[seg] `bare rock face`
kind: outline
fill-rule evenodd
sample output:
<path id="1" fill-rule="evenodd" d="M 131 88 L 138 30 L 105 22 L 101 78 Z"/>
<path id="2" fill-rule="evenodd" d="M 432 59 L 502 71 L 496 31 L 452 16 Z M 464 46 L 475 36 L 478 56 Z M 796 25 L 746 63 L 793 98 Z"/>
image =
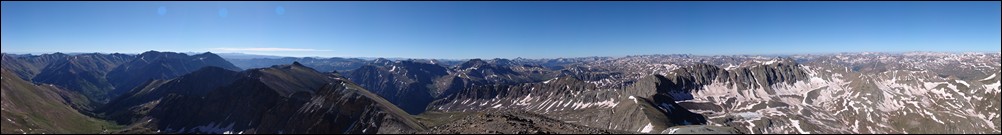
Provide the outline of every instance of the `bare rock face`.
<path id="1" fill-rule="evenodd" d="M 655 75 L 641 79 L 631 87 L 626 88 L 635 95 L 641 95 L 668 94 L 677 100 L 689 100 L 694 99 L 692 94 L 705 89 L 708 85 L 712 85 L 718 83 L 725 87 L 741 90 L 746 90 L 763 89 L 768 95 L 777 93 L 769 86 L 780 84 L 792 84 L 798 81 L 803 81 L 808 79 L 806 72 L 799 68 L 799 65 L 791 60 L 773 62 L 765 65 L 744 68 L 740 68 L 729 70 L 706 64 L 696 64 L 692 66 L 678 69 L 666 75 Z M 732 92 L 739 93 L 744 91 L 734 91 Z"/>
<path id="2" fill-rule="evenodd" d="M 39 74 L 31 80 L 35 82 L 56 85 L 72 91 L 78 92 L 86 96 L 95 103 L 106 103 L 113 98 L 109 95 L 115 87 L 112 84 L 105 76 L 116 67 L 133 59 L 135 56 L 120 54 L 78 54 L 80 55 L 67 56 L 52 63 L 42 69 Z"/>
<path id="3" fill-rule="evenodd" d="M 495 85 L 471 88 L 432 103 L 428 111 L 457 112 L 500 111 L 511 110 L 525 111 L 538 114 L 568 123 L 572 123 L 594 128 L 617 130 L 639 133 L 657 133 L 665 130 L 673 126 L 706 124 L 705 116 L 690 112 L 677 104 L 672 97 L 664 94 L 645 96 L 636 96 L 624 94 L 626 91 L 610 89 L 599 89 L 593 84 L 587 83 L 572 77 L 561 77 L 538 83 L 530 83 L 518 85 Z"/>
<path id="4" fill-rule="evenodd" d="M 468 88 L 496 84 L 517 84 L 542 81 L 549 78 L 553 73 L 538 66 L 516 64 L 510 60 L 502 59 L 486 60 L 475 59 L 464 62 L 450 68 L 440 65 L 434 61 L 424 62 L 417 60 L 391 61 L 384 59 L 377 59 L 359 68 L 345 72 L 345 76 L 365 88 L 385 98 L 413 115 L 423 113 L 432 101 L 446 97 Z"/>
<path id="5" fill-rule="evenodd" d="M 345 76 L 370 91 L 385 98 L 394 104 L 411 114 L 419 114 L 423 112 L 429 103 L 433 101 L 436 97 L 431 92 L 437 88 L 434 87 L 435 79 L 448 75 L 447 68 L 432 64 L 423 63 L 412 61 L 400 61 L 398 62 L 386 62 L 363 66 L 359 68 L 346 73 Z"/>
<path id="6" fill-rule="evenodd" d="M 32 55 L 23 55 L 3 54 L 2 61 L 2 66 L 24 80 L 30 80 L 42 72 L 42 70 L 50 65 L 71 56 L 66 54 L 60 53 L 52 53 L 54 54 Z"/>
<path id="7" fill-rule="evenodd" d="M 510 111 L 504 111 L 502 112 L 488 112 L 466 113 L 436 114 L 437 116 L 427 117 L 434 114 L 425 115 L 427 119 L 449 119 L 449 117 L 455 117 L 453 121 L 432 127 L 425 131 L 415 132 L 419 134 L 622 134 L 631 132 L 608 130 L 594 128 L 567 123 L 535 114 L 526 112 Z"/>
<path id="8" fill-rule="evenodd" d="M 290 65 L 266 66 L 242 72 L 211 54 L 190 56 L 172 53 L 149 52 L 136 56 L 109 57 L 85 54 L 14 55 L 3 54 L 3 133 L 60 133 L 66 131 L 95 132 L 95 123 L 79 123 L 90 119 L 60 120 L 30 118 L 28 114 L 71 117 L 82 116 L 71 112 L 91 113 L 127 126 L 125 130 L 114 133 L 306 133 L 310 134 L 435 133 L 569 133 L 596 134 L 619 133 L 687 134 L 692 133 L 734 134 L 863 133 L 983 133 L 996 134 L 1001 132 L 1000 95 L 1000 54 L 969 53 L 965 54 L 923 53 L 888 54 L 876 53 L 783 56 L 784 58 L 757 56 L 720 56 L 650 55 L 615 58 L 602 57 L 544 59 L 427 61 L 421 60 L 392 61 L 383 58 L 372 61 L 356 59 L 284 59 L 275 61 L 306 60 L 307 65 L 297 62 Z M 88 101 L 88 91 L 113 88 L 120 90 L 121 96 L 92 112 L 73 101 Z M 326 68 L 322 71 L 348 70 L 343 78 L 339 72 L 320 72 L 306 66 Z M 255 60 L 243 61 L 253 64 Z"/>
<path id="9" fill-rule="evenodd" d="M 663 132 L 661 133 L 666 134 L 744 134 L 737 129 L 732 127 L 722 127 L 712 126 L 698 125 L 696 126 L 685 126 L 673 127 L 670 129 Z"/>
<path id="10" fill-rule="evenodd" d="M 165 85 L 149 90 L 160 91 L 168 91 L 165 96 L 144 104 L 152 104 L 144 118 L 131 124 L 143 126 L 134 130 L 156 131 L 162 133 L 309 133 L 318 134 L 341 133 L 394 133 L 409 132 L 425 129 L 422 125 L 418 124 L 410 115 L 378 96 L 365 90 L 334 73 L 321 73 L 297 63 L 261 69 L 255 69 L 242 72 L 232 81 L 216 82 L 225 84 L 202 95 L 188 93 L 176 86 L 182 84 Z M 197 86 L 203 82 L 187 82 Z M 178 78 L 184 80 L 189 78 Z M 189 75 L 194 77 L 199 75 Z"/>

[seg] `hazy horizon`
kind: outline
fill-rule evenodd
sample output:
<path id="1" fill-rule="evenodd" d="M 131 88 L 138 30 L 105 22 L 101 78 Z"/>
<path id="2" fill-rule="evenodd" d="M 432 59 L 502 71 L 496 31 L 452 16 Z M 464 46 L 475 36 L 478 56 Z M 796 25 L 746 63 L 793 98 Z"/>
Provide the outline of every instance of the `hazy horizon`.
<path id="1" fill-rule="evenodd" d="M 296 57 L 337 57 L 451 59 L 494 58 L 552 58 L 613 57 L 666 54 L 719 55 L 773 55 L 826 54 L 850 52 L 994 52 L 1001 49 L 1000 2 L 679 2 L 10 2 L 4 1 L 2 10 L 2 52 L 14 54 L 56 52 L 140 53 L 148 51 L 236 53 Z"/>
<path id="2" fill-rule="evenodd" d="M 846 54 L 869 53 L 899 54 L 910 53 L 942 53 L 955 54 L 978 53 L 984 53 L 988 54 L 995 53 L 1002 53 L 1002 49 L 998 51 L 962 51 L 958 52 L 936 51 L 914 51 L 892 52 L 870 52 L 866 51 L 858 52 L 844 52 L 822 53 L 810 53 L 788 54 L 739 54 L 717 55 L 682 54 L 678 53 L 672 54 L 640 54 L 634 55 L 612 56 L 591 56 L 569 57 L 556 57 L 536 58 L 514 57 L 488 57 L 466 58 L 422 58 L 400 57 L 340 57 L 336 56 L 332 57 L 314 56 L 307 56 L 303 57 L 295 56 L 270 55 L 260 54 L 238 53 L 230 53 L 208 52 L 219 55 L 229 54 L 230 55 L 251 55 L 263 57 L 298 58 L 348 58 L 371 59 L 376 59 L 380 58 L 387 59 L 424 59 L 447 60 L 457 60 L 480 59 L 515 59 L 519 58 L 530 59 L 550 59 L 573 58 L 605 57 L 618 58 L 632 56 L 672 55 L 681 55 L 704 56 L 786 56 L 809 55 L 823 55 Z M 95 53 L 102 54 L 112 54 L 119 53 L 117 54 L 137 55 L 151 51 L 181 53 L 191 55 L 205 53 L 207 52 L 183 52 L 172 51 L 152 50 L 142 52 L 135 53 L 105 52 L 53 52 L 17 53 L 3 52 L 1 53 L 16 55 L 39 55 L 59 53 L 68 54 L 91 54 Z"/>

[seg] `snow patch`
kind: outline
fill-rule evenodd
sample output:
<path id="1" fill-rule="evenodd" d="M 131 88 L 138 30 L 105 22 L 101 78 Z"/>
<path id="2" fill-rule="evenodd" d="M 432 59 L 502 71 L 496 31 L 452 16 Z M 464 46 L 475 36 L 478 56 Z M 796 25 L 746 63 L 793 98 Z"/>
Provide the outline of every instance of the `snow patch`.
<path id="1" fill-rule="evenodd" d="M 529 105 L 533 98 L 532 97 L 531 93 L 530 93 L 526 95 L 526 98 L 525 96 L 522 100 L 518 100 L 520 101 L 515 105 L 524 106 Z"/>
<path id="2" fill-rule="evenodd" d="M 571 106 L 576 110 L 577 109 L 582 109 L 591 107 L 595 106 L 607 108 L 613 108 L 617 106 L 618 106 L 618 101 L 617 103 L 614 99 L 610 98 L 610 99 L 603 101 L 596 102 L 590 103 L 585 103 L 579 102 L 580 103 L 575 103 Z"/>
<path id="3" fill-rule="evenodd" d="M 628 98 L 632 100 L 636 103 L 638 103 L 637 99 L 633 96 L 629 96 Z"/>
<path id="4" fill-rule="evenodd" d="M 792 124 L 800 134 L 810 134 L 812 133 L 803 130 L 800 125 L 800 121 L 798 120 L 792 120 L 791 118 L 791 122 Z"/>
<path id="5" fill-rule="evenodd" d="M 923 111 L 923 113 L 930 116 L 930 118 L 939 123 L 944 124 L 946 123 L 940 120 L 934 115 L 932 114 L 934 113 L 929 112 L 926 110 L 927 111 Z"/>
<path id="6" fill-rule="evenodd" d="M 741 117 L 747 120 L 756 120 L 762 117 L 763 117 L 763 115 L 756 112 L 740 112 L 742 113 L 737 113 L 733 114 L 733 115 Z"/>
<path id="7" fill-rule="evenodd" d="M 963 84 L 966 86 L 969 86 L 967 87 L 972 86 L 970 84 L 965 81 L 961 80 L 956 80 L 958 83 Z"/>
<path id="8" fill-rule="evenodd" d="M 773 60 L 762 62 L 763 65 L 770 65 L 776 63 L 780 62 L 778 61 L 780 60 L 774 59 Z"/>
<path id="9" fill-rule="evenodd" d="M 673 134 L 679 130 L 679 128 L 673 128 L 669 129 L 670 130 L 666 133 L 669 134 Z"/>
<path id="10" fill-rule="evenodd" d="M 552 81 L 558 80 L 560 78 L 553 78 L 555 79 L 551 79 L 543 82 L 545 84 L 547 84 L 551 82 Z"/>
<path id="11" fill-rule="evenodd" d="M 997 72 L 996 74 L 992 74 L 992 75 L 984 79 L 980 80 L 981 81 L 987 81 L 993 79 L 997 76 Z"/>
<path id="12" fill-rule="evenodd" d="M 232 123 L 225 127 L 219 127 L 223 125 L 218 125 L 214 122 L 213 122 L 208 125 L 200 126 L 199 126 L 192 129 L 194 131 L 199 131 L 205 133 L 209 133 L 216 134 L 229 132 L 232 133 L 233 127 L 235 124 L 236 123 Z"/>
<path id="13" fill-rule="evenodd" d="M 486 106 L 489 102 L 488 101 L 484 101 L 480 106 Z"/>
<path id="14" fill-rule="evenodd" d="M 666 112 L 671 113 L 673 112 L 671 111 L 675 108 L 674 107 L 666 103 L 662 103 L 661 105 L 660 103 L 660 107 L 666 111 Z"/>
<path id="15" fill-rule="evenodd" d="M 652 124 L 653 123 L 650 123 L 644 127 L 643 128 L 639 130 L 639 132 L 644 133 L 650 133 L 653 129 L 654 128 Z"/>
<path id="16" fill-rule="evenodd" d="M 853 131 L 859 133 L 859 122 L 861 122 L 857 120 L 854 122 L 854 126 L 852 126 Z"/>
<path id="17" fill-rule="evenodd" d="M 1002 83 L 1001 84 L 998 80 L 997 82 L 992 84 L 987 84 L 983 86 L 987 87 L 985 88 L 990 90 L 994 89 L 996 92 L 1000 90 L 999 88 Z"/>
<path id="18" fill-rule="evenodd" d="M 572 98 L 570 101 L 566 102 L 563 106 L 564 108 L 565 106 L 565 108 L 569 106 L 573 103 L 574 103 L 574 101 Z"/>
<path id="19" fill-rule="evenodd" d="M 729 66 L 724 69 L 728 71 L 735 69 L 739 67 L 733 64 L 729 64 Z"/>

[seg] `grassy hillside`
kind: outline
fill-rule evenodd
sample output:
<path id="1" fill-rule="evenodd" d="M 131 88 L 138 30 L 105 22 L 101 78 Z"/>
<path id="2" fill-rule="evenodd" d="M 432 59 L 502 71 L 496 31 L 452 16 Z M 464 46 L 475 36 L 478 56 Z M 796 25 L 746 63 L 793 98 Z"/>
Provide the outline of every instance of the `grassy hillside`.
<path id="1" fill-rule="evenodd" d="M 2 113 L 0 113 L 0 133 L 7 134 L 32 133 L 36 134 L 41 133 L 49 134 L 54 133 L 102 133 L 108 130 L 113 130 L 120 127 L 105 121 L 89 117 L 78 112 L 68 105 L 66 100 L 71 100 L 78 99 L 83 97 L 77 94 L 67 92 L 48 85 L 36 85 L 28 82 L 18 77 L 7 70 L 3 68 L 2 75 L 2 96 Z"/>

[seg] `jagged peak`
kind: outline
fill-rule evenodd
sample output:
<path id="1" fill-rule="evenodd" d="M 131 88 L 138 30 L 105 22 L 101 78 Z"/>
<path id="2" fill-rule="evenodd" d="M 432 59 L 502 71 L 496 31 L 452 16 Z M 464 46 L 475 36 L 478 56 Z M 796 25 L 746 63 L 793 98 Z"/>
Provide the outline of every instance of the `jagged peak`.
<path id="1" fill-rule="evenodd" d="M 426 63 L 418 61 L 419 60 L 413 59 L 409 59 L 407 60 L 398 61 L 395 63 L 402 64 L 426 64 Z"/>
<path id="2" fill-rule="evenodd" d="M 1 55 L 0 56 L 2 56 L 2 59 L 11 59 L 16 58 L 14 56 L 9 54 L 4 53 Z"/>
<path id="3" fill-rule="evenodd" d="M 484 65 L 491 64 L 481 59 L 469 59 L 471 60 L 467 61 L 460 65 L 464 67 L 468 67 Z"/>
<path id="4" fill-rule="evenodd" d="M 30 54 L 19 54 L 21 55 L 15 54 L 9 54 L 13 56 L 11 57 L 18 58 L 23 58 L 21 57 L 30 58 L 59 58 L 66 57 L 70 56 L 70 55 L 58 52 L 55 53 L 49 54 L 42 54 L 38 55 Z"/>
<path id="5" fill-rule="evenodd" d="M 294 63 L 283 65 L 275 65 L 268 68 L 257 69 L 256 71 L 273 69 L 286 70 L 305 69 L 316 71 L 316 70 L 307 66 L 303 65 L 297 61 L 292 62 Z"/>
<path id="6" fill-rule="evenodd" d="M 489 65 L 489 63 L 481 59 L 472 59 L 459 65 L 460 70 L 461 69 L 464 69 L 478 67 L 482 66 Z"/>
<path id="7" fill-rule="evenodd" d="M 370 62 L 369 64 L 382 66 L 395 64 L 398 63 L 399 63 L 399 61 L 395 61 L 383 58 L 376 58 L 376 59 Z"/>
<path id="8" fill-rule="evenodd" d="M 382 58 L 378 58 L 376 59 L 372 62 L 377 63 L 386 63 L 391 62 L 393 61 L 388 59 Z"/>
<path id="9" fill-rule="evenodd" d="M 478 59 L 471 59 L 466 62 L 468 63 L 487 63 L 487 62 L 481 59 L 477 58 Z"/>
<path id="10" fill-rule="evenodd" d="M 664 81 L 662 80 L 668 80 L 668 76 L 663 75 L 659 74 L 652 74 L 654 75 L 649 75 L 641 78 L 638 82 L 648 82 L 659 83 Z"/>
<path id="11" fill-rule="evenodd" d="M 689 73 L 693 73 L 693 71 L 706 72 L 713 72 L 717 71 L 722 70 L 720 67 L 713 65 L 705 63 L 695 63 L 695 64 L 678 69 L 672 72 L 677 74 L 681 74 L 685 73 L 685 74 Z"/>
<path id="12" fill-rule="evenodd" d="M 151 55 L 163 53 L 158 51 L 152 50 L 148 51 L 147 51 L 140 54 L 141 55 Z"/>
<path id="13" fill-rule="evenodd" d="M 249 75 L 248 76 L 253 78 L 266 85 L 274 90 L 284 97 L 288 97 L 297 92 L 303 92 L 317 90 L 324 86 L 328 80 L 338 78 L 329 73 L 323 73 L 297 63 L 299 62 L 295 62 L 287 65 L 276 65 L 269 68 L 265 68 L 246 71 Z"/>
<path id="14" fill-rule="evenodd" d="M 204 52 L 206 53 L 196 54 L 198 55 L 194 55 L 192 56 L 208 57 L 216 58 L 220 58 L 222 57 L 214 53 L 208 52 Z"/>
<path id="15" fill-rule="evenodd" d="M 272 71 L 293 72 L 303 72 L 322 73 L 312 68 L 303 65 L 298 62 L 292 62 L 294 63 L 283 65 L 275 65 L 271 67 L 267 68 L 262 68 L 253 70 L 251 71 L 258 72 L 271 70 Z"/>
<path id="16" fill-rule="evenodd" d="M 496 58 L 492 59 L 492 61 L 497 63 L 506 62 L 511 62 L 511 60 L 502 58 Z"/>
<path id="17" fill-rule="evenodd" d="M 227 69 L 223 68 L 214 66 L 205 66 L 189 74 L 202 73 L 207 73 L 224 72 L 236 72 L 238 71 L 234 71 Z"/>
<path id="18" fill-rule="evenodd" d="M 139 55 L 140 58 L 151 58 L 149 57 L 155 58 L 159 58 L 165 56 L 181 56 L 185 57 L 189 56 L 189 55 L 181 53 L 169 52 L 150 51 L 149 51 L 148 51 Z"/>
<path id="19" fill-rule="evenodd" d="M 443 67 L 437 63 L 429 61 L 419 60 L 408 60 L 406 61 L 398 61 L 397 65 L 398 64 L 400 66 L 409 66 L 428 67 L 433 67 L 431 66 L 438 68 L 436 67 L 446 68 L 444 67 Z"/>
<path id="20" fill-rule="evenodd" d="M 363 71 L 375 71 L 380 68 L 379 67 L 375 65 L 371 64 L 365 64 L 367 65 L 362 65 L 362 66 L 358 68 L 353 70 L 352 72 Z"/>
<path id="21" fill-rule="evenodd" d="M 543 84 L 578 84 L 585 83 L 585 82 L 575 77 L 571 76 L 560 76 L 543 82 Z"/>
<path id="22" fill-rule="evenodd" d="M 778 58 L 774 58 L 769 60 L 763 61 L 752 61 L 761 65 L 797 65 L 798 63 L 794 59 L 787 57 L 782 57 Z"/>

